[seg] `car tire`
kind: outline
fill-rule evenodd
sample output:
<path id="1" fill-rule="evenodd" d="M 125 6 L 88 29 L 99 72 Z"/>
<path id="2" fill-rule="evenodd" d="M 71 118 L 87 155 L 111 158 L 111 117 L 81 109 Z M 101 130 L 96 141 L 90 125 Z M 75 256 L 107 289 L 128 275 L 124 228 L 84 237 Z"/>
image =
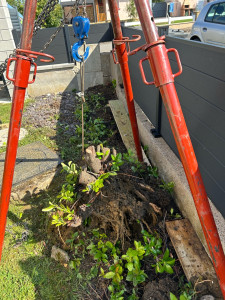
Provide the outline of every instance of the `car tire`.
<path id="1" fill-rule="evenodd" d="M 191 38 L 191 40 L 201 42 L 201 41 L 198 37 L 195 37 Z"/>

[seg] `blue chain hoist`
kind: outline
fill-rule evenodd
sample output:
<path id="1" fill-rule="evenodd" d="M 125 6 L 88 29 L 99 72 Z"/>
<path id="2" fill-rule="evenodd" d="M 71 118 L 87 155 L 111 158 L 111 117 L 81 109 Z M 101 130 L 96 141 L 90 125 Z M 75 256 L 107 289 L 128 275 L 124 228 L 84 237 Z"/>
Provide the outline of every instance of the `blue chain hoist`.
<path id="1" fill-rule="evenodd" d="M 76 0 L 76 17 L 73 18 L 72 23 L 74 32 L 74 36 L 78 38 L 78 42 L 75 43 L 72 48 L 72 55 L 75 61 L 80 62 L 80 73 L 81 87 L 81 91 L 77 94 L 82 100 L 82 155 L 84 155 L 84 105 L 85 101 L 84 92 L 84 74 L 85 76 L 84 67 L 84 62 L 88 57 L 90 48 L 86 46 L 85 39 L 88 38 L 88 34 L 90 27 L 90 22 L 88 18 L 86 16 L 86 2 L 87 1 L 83 0 L 82 6 L 83 4 L 83 18 L 82 16 L 78 16 L 79 12 L 79 0 Z M 83 46 L 84 46 L 84 53 L 81 55 L 78 53 L 79 49 Z"/>
<path id="2" fill-rule="evenodd" d="M 75 43 L 72 48 L 72 55 L 75 61 L 80 62 L 85 61 L 88 57 L 90 48 L 86 46 L 85 39 L 89 38 L 88 37 L 88 33 L 90 28 L 90 22 L 88 18 L 86 16 L 86 5 L 87 4 L 83 3 L 83 15 L 85 16 L 78 16 L 78 15 L 73 18 L 72 23 L 75 37 L 78 38 L 78 42 Z M 84 45 L 84 52 L 81 56 L 78 52 L 81 46 Z M 77 1 L 77 15 L 79 12 L 79 1 Z"/>

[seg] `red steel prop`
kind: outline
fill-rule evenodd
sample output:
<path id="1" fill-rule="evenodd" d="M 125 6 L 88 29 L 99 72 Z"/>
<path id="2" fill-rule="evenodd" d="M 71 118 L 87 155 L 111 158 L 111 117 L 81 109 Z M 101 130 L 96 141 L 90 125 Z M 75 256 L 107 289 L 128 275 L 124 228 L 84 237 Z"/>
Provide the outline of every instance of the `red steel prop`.
<path id="1" fill-rule="evenodd" d="M 142 152 L 139 136 L 138 128 L 135 110 L 134 102 L 133 93 L 130 76 L 128 62 L 128 54 L 126 48 L 126 42 L 132 42 L 138 39 L 131 40 L 127 40 L 129 39 L 123 37 L 121 27 L 118 11 L 117 1 L 108 1 L 111 18 L 114 34 L 114 41 L 118 62 L 120 65 L 121 71 L 125 92 L 128 109 L 132 130 L 136 149 L 137 155 L 139 161 L 143 161 Z M 114 52 L 113 51 L 114 62 L 117 63 L 115 60 Z"/>
<path id="2" fill-rule="evenodd" d="M 142 77 L 146 84 L 155 84 L 156 87 L 159 87 L 176 143 L 187 178 L 193 197 L 197 211 L 211 256 L 212 260 L 220 285 L 225 300 L 225 258 L 221 243 L 209 203 L 203 182 L 201 176 L 196 158 L 181 108 L 174 83 L 174 77 L 179 75 L 182 71 L 182 69 L 178 53 L 175 49 L 166 49 L 164 39 L 164 37 L 159 38 L 157 29 L 155 25 L 153 15 L 148 0 L 134 0 L 147 44 L 142 49 L 147 52 L 147 57 L 141 60 L 139 65 L 141 70 Z M 148 58 L 153 75 L 154 81 L 150 83 L 146 82 L 142 66 L 142 62 Z M 168 57 L 168 52 L 174 52 L 180 69 L 178 73 L 174 74 L 173 75 Z"/>
<path id="3" fill-rule="evenodd" d="M 37 0 L 26 0 L 21 41 L 21 49 L 17 49 L 15 58 L 10 58 L 7 65 L 6 78 L 14 82 L 14 88 L 10 121 L 6 154 L 0 201 L 0 261 L 2 252 L 5 230 L 7 216 L 14 172 L 19 136 L 21 124 L 24 101 L 27 85 L 34 82 L 37 68 L 37 64 L 33 61 L 39 56 L 49 57 L 48 60 L 41 59 L 41 61 L 48 62 L 55 60 L 52 56 L 46 54 L 30 51 L 31 47 Z M 9 77 L 9 68 L 12 61 L 15 61 L 14 79 Z M 29 81 L 30 70 L 32 65 L 34 66 L 33 79 Z"/>

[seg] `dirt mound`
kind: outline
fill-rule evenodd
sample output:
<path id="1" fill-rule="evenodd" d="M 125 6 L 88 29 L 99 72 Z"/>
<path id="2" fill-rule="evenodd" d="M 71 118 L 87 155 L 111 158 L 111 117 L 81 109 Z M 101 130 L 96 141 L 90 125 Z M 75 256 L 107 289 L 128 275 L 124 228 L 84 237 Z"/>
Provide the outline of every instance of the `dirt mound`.
<path id="1" fill-rule="evenodd" d="M 140 238 L 140 234 L 142 229 L 142 222 L 149 232 L 161 220 L 163 215 L 169 207 L 171 200 L 171 196 L 157 186 L 157 180 L 152 179 L 151 186 L 145 183 L 143 179 L 124 173 L 125 174 L 120 173 L 118 176 L 112 177 L 106 183 L 100 194 L 96 198 L 90 208 L 80 214 L 83 220 L 91 215 L 91 222 L 90 226 L 94 228 L 101 228 L 115 244 L 118 239 L 126 249 L 134 239 Z M 88 202 L 93 201 L 92 194 Z M 139 220 L 139 225 L 137 222 Z"/>

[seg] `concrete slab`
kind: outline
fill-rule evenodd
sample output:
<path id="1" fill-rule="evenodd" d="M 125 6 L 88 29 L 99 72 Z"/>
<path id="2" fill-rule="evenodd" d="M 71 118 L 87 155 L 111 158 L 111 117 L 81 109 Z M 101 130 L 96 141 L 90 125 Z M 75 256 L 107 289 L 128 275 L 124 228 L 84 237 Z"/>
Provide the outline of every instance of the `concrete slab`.
<path id="1" fill-rule="evenodd" d="M 0 147 L 1 147 L 7 143 L 8 135 L 8 128 L 4 128 L 6 129 L 0 129 Z M 27 134 L 28 133 L 26 129 L 22 128 L 21 127 L 20 132 L 19 140 L 23 139 Z"/>
<path id="2" fill-rule="evenodd" d="M 24 146 L 18 148 L 16 164 L 13 183 L 13 186 L 16 186 L 36 176 L 56 168 L 60 162 L 60 159 L 56 153 L 49 149 L 40 142 L 37 142 Z M 1 153 L 0 156 L 0 188 L 1 186 L 4 167 L 5 153 Z"/>
<path id="3" fill-rule="evenodd" d="M 212 293 L 219 299 L 223 299 L 221 294 L 219 285 L 218 281 L 213 265 L 200 241 L 195 232 L 191 224 L 187 219 L 177 220 L 166 222 L 166 227 L 171 240 L 188 281 L 191 281 L 194 286 L 197 280 L 201 281 L 205 280 L 204 284 L 208 289 L 208 291 Z"/>

